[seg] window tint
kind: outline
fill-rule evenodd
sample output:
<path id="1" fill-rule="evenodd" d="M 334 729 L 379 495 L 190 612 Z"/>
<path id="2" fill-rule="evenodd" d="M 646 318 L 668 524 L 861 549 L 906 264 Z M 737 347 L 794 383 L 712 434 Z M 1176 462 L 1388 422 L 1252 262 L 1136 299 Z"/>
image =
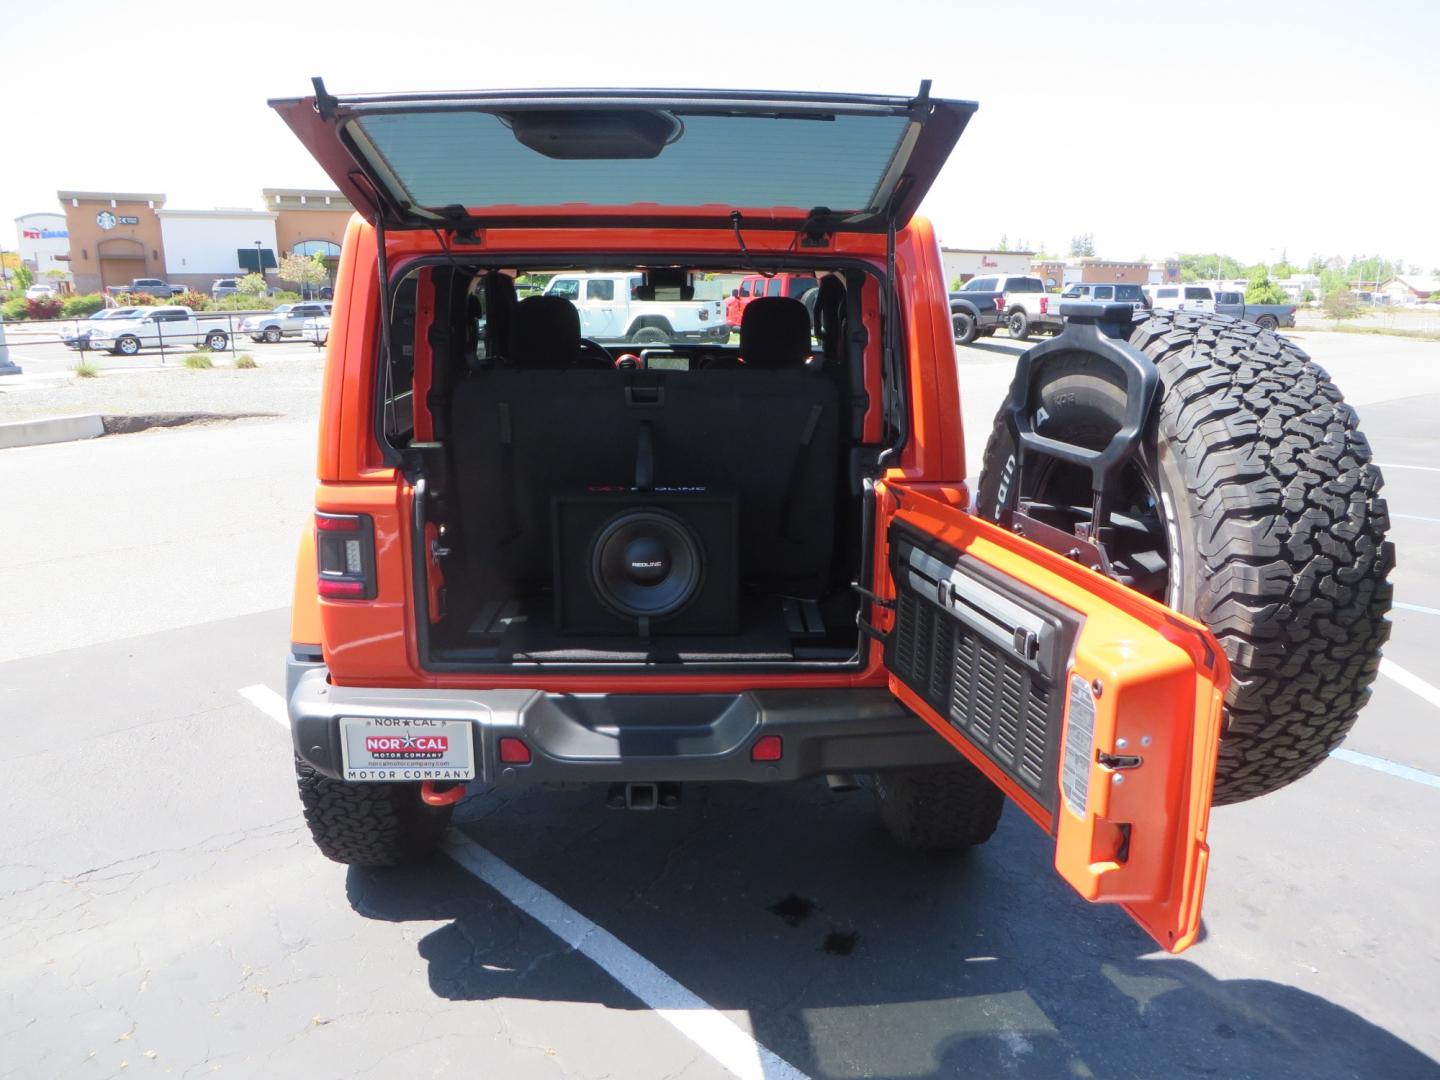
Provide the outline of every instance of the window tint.
<path id="1" fill-rule="evenodd" d="M 613 279 L 587 279 L 585 294 L 587 300 L 613 301 L 614 297 L 614 284 Z"/>
<path id="2" fill-rule="evenodd" d="M 579 282 L 575 279 L 557 279 L 552 282 L 548 291 L 550 295 L 559 296 L 573 301 L 579 298 Z"/>
<path id="3" fill-rule="evenodd" d="M 1078 298 L 1088 296 L 1090 287 L 1082 285 L 1071 285 L 1062 295 L 1063 298 Z"/>
<path id="4" fill-rule="evenodd" d="M 1190 300 L 1207 300 L 1211 299 L 1211 293 L 1208 287 L 1187 287 L 1185 290 L 1185 299 Z"/>
<path id="5" fill-rule="evenodd" d="M 1130 284 L 1124 284 L 1116 286 L 1116 295 L 1119 300 L 1139 301 L 1143 299 L 1142 292 L 1138 285 Z"/>
<path id="6" fill-rule="evenodd" d="M 1115 290 L 1114 286 L 1104 285 L 1102 286 L 1096 286 L 1094 292 L 1094 298 L 1097 300 L 1113 300 L 1115 297 Z"/>
<path id="7" fill-rule="evenodd" d="M 1038 278 L 1021 277 L 1007 279 L 1007 291 L 1029 293 L 1043 292 L 1043 286 Z"/>
<path id="8" fill-rule="evenodd" d="M 818 286 L 818 280 L 813 277 L 796 277 L 789 280 L 786 287 L 785 296 L 798 299 L 803 296 L 805 292 Z"/>
<path id="9" fill-rule="evenodd" d="M 989 277 L 987 278 L 974 278 L 965 284 L 963 291 L 995 291 L 996 278 Z"/>
<path id="10" fill-rule="evenodd" d="M 765 296 L 769 297 L 777 297 L 782 295 L 783 281 L 778 276 L 767 280 Z"/>
<path id="11" fill-rule="evenodd" d="M 1177 298 L 1180 292 L 1174 288 L 1163 288 L 1156 291 L 1156 298 Z"/>
<path id="12" fill-rule="evenodd" d="M 742 298 L 748 298 L 751 294 L 751 283 L 752 279 L 746 278 L 742 280 L 739 290 L 739 293 Z"/>

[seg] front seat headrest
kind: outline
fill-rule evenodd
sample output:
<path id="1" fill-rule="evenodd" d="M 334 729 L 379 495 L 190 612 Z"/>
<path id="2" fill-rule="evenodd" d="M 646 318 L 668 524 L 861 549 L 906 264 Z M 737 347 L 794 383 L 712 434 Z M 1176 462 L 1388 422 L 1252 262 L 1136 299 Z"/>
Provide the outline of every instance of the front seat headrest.
<path id="1" fill-rule="evenodd" d="M 803 303 L 796 299 L 780 297 L 765 297 L 752 300 L 744 309 L 740 333 L 740 352 L 747 367 L 769 369 L 802 368 L 811 353 L 810 316 Z"/>
<path id="2" fill-rule="evenodd" d="M 845 316 L 846 289 L 843 280 L 836 274 L 828 274 L 820 280 L 814 314 L 815 336 L 820 341 L 823 355 L 827 362 L 836 362 L 842 358 L 843 338 L 846 321 Z"/>
<path id="3" fill-rule="evenodd" d="M 581 329 L 578 310 L 567 298 L 550 295 L 537 295 L 520 300 L 514 309 L 509 360 L 519 367 L 563 369 L 575 366 L 580 356 Z"/>

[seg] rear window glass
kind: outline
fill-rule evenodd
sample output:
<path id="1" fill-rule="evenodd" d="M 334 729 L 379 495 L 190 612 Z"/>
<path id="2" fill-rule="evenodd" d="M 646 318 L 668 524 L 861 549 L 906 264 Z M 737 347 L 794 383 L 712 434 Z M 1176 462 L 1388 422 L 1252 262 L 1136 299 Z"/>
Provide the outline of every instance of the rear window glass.
<path id="1" fill-rule="evenodd" d="M 1185 288 L 1185 298 L 1195 300 L 1206 300 L 1211 299 L 1211 291 L 1207 288 Z"/>
<path id="2" fill-rule="evenodd" d="M 777 297 L 782 295 L 783 283 L 779 277 L 768 279 L 765 295 L 769 297 Z"/>
<path id="3" fill-rule="evenodd" d="M 1013 278 L 1008 280 L 1007 291 L 1028 293 L 1043 292 L 1043 286 L 1038 278 Z"/>
<path id="4" fill-rule="evenodd" d="M 1115 287 L 1117 298 L 1121 300 L 1143 300 L 1143 295 L 1140 286 L 1131 284 L 1123 284 Z"/>
<path id="5" fill-rule="evenodd" d="M 1159 289 L 1156 293 L 1157 298 L 1177 298 L 1179 295 L 1179 290 L 1172 288 L 1167 289 Z"/>
<path id="6" fill-rule="evenodd" d="M 789 280 L 786 286 L 785 295 L 792 298 L 800 298 L 809 290 L 818 286 L 818 279 L 811 277 L 797 277 Z"/>
<path id="7" fill-rule="evenodd" d="M 610 301 L 614 299 L 614 283 L 612 279 L 595 279 L 586 282 L 585 296 L 587 300 L 593 300 Z"/>
<path id="8" fill-rule="evenodd" d="M 1115 290 L 1114 286 L 1096 286 L 1094 296 L 1095 300 L 1113 300 L 1115 297 Z"/>
<path id="9" fill-rule="evenodd" d="M 838 115 L 826 119 L 688 114 L 681 116 L 679 130 L 655 158 L 560 160 L 526 147 L 497 115 L 481 111 L 387 112 L 358 118 L 345 126 L 360 131 L 398 184 L 406 200 L 422 207 L 558 207 L 570 204 L 625 207 L 645 202 L 668 208 L 701 206 L 872 209 L 908 124 L 906 116 Z"/>

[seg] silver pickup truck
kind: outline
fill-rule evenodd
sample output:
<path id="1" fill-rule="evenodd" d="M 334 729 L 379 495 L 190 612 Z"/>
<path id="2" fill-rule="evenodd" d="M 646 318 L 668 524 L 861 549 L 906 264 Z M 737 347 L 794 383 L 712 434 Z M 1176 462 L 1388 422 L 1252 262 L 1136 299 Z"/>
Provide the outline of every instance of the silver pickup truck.
<path id="1" fill-rule="evenodd" d="M 330 314 L 332 304 L 327 302 L 306 302 L 280 305 L 271 312 L 245 318 L 238 328 L 239 332 L 248 335 L 253 341 L 275 343 L 286 337 L 301 336 L 305 320 Z"/>
<path id="2" fill-rule="evenodd" d="M 1245 304 L 1243 293 L 1236 291 L 1219 291 L 1215 298 L 1215 309 L 1216 313 L 1230 316 L 1254 323 L 1264 329 L 1275 329 L 1279 327 L 1294 328 L 1296 305 Z"/>

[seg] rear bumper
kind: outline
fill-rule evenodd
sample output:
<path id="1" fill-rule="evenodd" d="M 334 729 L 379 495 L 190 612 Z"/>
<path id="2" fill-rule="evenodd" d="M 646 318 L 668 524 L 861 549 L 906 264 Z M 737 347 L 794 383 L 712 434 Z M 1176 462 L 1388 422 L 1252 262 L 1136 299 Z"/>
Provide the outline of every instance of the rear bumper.
<path id="1" fill-rule="evenodd" d="M 473 725 L 478 783 L 517 785 L 550 782 L 792 781 L 829 773 L 862 772 L 956 762 L 955 750 L 883 688 L 754 690 L 730 694 L 653 694 L 617 695 L 551 694 L 536 690 L 454 690 L 354 688 L 329 685 L 325 665 L 291 658 L 287 662 L 288 709 L 296 753 L 324 775 L 341 779 L 340 716 L 468 719 Z M 500 764 L 497 749 L 500 737 L 522 738 L 531 750 L 532 761 L 525 765 Z M 784 747 L 779 761 L 751 762 L 749 749 L 763 735 L 779 735 Z"/>

